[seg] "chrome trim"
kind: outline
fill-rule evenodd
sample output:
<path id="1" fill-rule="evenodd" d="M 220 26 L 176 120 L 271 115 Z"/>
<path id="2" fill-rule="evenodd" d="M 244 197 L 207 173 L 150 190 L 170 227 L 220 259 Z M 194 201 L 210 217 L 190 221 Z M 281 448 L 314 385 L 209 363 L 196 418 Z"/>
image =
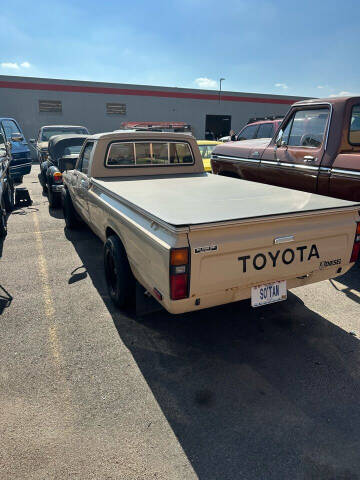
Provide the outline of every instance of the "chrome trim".
<path id="1" fill-rule="evenodd" d="M 278 161 L 265 160 L 261 160 L 261 164 L 276 165 L 276 166 L 279 165 L 280 162 Z"/>
<path id="2" fill-rule="evenodd" d="M 274 239 L 274 244 L 279 244 L 293 242 L 294 240 L 294 235 L 288 235 L 290 236 L 278 237 Z"/>
<path id="3" fill-rule="evenodd" d="M 348 176 L 359 176 L 360 178 L 360 171 L 350 170 L 346 170 L 334 168 L 335 169 L 331 169 L 331 173 L 333 173 Z"/>
<path id="4" fill-rule="evenodd" d="M 18 165 L 12 166 L 10 165 L 9 169 L 12 170 L 24 167 L 31 165 L 33 164 L 30 162 L 28 163 L 26 163 Z"/>
<path id="5" fill-rule="evenodd" d="M 62 185 L 52 185 L 52 187 L 51 187 L 53 192 L 58 192 L 62 191 L 62 190 L 64 186 Z"/>
<path id="6" fill-rule="evenodd" d="M 318 171 L 320 167 L 316 166 L 307 165 L 299 164 L 294 164 L 282 162 L 278 162 L 281 167 L 287 168 L 291 168 L 303 170 L 303 169 L 308 170 Z"/>
<path id="7" fill-rule="evenodd" d="M 261 164 L 272 165 L 274 165 L 281 168 L 290 168 L 302 170 L 307 170 L 318 171 L 320 167 L 316 166 L 307 165 L 299 164 L 295 164 L 278 161 L 263 160 L 262 159 Z"/>
<path id="8" fill-rule="evenodd" d="M 214 160 L 218 159 L 226 161 L 232 160 L 230 161 L 236 161 L 250 163 L 260 163 L 260 159 L 256 159 L 248 158 L 247 159 L 239 157 L 234 157 L 222 155 L 217 154 L 217 156 L 211 156 L 211 159 L 215 159 Z"/>

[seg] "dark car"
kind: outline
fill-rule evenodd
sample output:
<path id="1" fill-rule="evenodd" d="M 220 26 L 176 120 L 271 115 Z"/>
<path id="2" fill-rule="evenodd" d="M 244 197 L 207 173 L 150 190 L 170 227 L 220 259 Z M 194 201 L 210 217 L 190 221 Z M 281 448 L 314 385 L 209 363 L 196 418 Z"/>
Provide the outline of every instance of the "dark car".
<path id="1" fill-rule="evenodd" d="M 11 145 L 6 139 L 4 132 L 0 125 L 0 238 L 5 237 L 7 232 L 7 219 L 8 213 L 10 213 L 14 205 L 14 188 L 13 181 L 9 173 L 9 169 L 11 158 Z"/>
<path id="2" fill-rule="evenodd" d="M 73 169 L 77 160 L 83 144 L 89 135 L 73 134 L 60 135 L 52 136 L 48 143 L 48 158 L 40 164 L 40 169 L 39 180 L 43 188 L 43 192 L 47 192 L 50 206 L 54 208 L 60 206 L 61 200 L 61 193 L 63 185 L 62 176 L 62 171 Z"/>
<path id="3" fill-rule="evenodd" d="M 22 131 L 17 121 L 12 118 L 0 118 L 0 125 L 5 135 L 6 141 L 11 144 L 11 162 L 9 168 L 10 175 L 14 181 L 21 183 L 23 175 L 30 174 L 32 162 L 30 149 Z"/>
<path id="4" fill-rule="evenodd" d="M 53 136 L 63 135 L 68 134 L 73 134 L 88 135 L 89 133 L 88 129 L 84 126 L 66 125 L 49 125 L 40 127 L 38 134 L 37 139 L 32 138 L 28 141 L 34 146 L 36 153 L 37 159 L 40 164 L 47 159 L 48 153 L 48 145 L 49 139 Z"/>

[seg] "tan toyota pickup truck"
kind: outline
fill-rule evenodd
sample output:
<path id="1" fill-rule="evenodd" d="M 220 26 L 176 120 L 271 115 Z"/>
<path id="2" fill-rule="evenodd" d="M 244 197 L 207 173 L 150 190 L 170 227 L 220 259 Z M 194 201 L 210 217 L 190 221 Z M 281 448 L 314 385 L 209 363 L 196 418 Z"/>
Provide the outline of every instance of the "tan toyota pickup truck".
<path id="1" fill-rule="evenodd" d="M 133 301 L 136 281 L 164 307 L 171 313 L 183 313 L 249 298 L 254 307 L 286 299 L 288 289 L 327 279 L 344 273 L 354 264 L 360 248 L 360 204 L 257 183 L 212 175 L 204 172 L 202 160 L 195 138 L 187 134 L 156 132 L 119 131 L 90 136 L 85 142 L 74 169 L 64 172 L 63 208 L 67 228 L 75 228 L 81 219 L 104 241 L 104 268 L 110 296 L 120 308 Z"/>

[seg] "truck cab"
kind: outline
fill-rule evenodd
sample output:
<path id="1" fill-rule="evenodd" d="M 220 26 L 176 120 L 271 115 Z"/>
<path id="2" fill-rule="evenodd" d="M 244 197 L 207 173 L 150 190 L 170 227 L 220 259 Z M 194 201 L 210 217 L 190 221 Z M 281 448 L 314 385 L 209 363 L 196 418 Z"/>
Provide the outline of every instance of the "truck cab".
<path id="1" fill-rule="evenodd" d="M 355 201 L 360 201 L 360 97 L 346 97 L 308 100 L 295 103 L 284 118 L 279 130 L 271 140 L 250 140 L 221 145 L 215 148 L 212 158 L 212 165 L 214 173 L 315 193 Z"/>
<path id="2" fill-rule="evenodd" d="M 21 183 L 23 176 L 30 173 L 32 164 L 31 157 L 31 153 L 28 144 L 22 131 L 17 121 L 12 118 L 0 118 L 0 124 L 6 140 L 11 144 L 11 153 L 12 157 L 9 170 L 11 176 L 14 181 Z"/>

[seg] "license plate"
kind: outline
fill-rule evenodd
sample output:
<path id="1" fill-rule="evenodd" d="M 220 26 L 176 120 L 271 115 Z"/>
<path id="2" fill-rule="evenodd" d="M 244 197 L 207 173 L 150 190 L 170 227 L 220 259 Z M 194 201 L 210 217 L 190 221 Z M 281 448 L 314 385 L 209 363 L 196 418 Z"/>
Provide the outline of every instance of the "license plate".
<path id="1" fill-rule="evenodd" d="M 287 299 L 287 294 L 286 281 L 279 281 L 253 287 L 252 286 L 251 295 L 251 303 L 252 307 L 257 307 L 277 302 L 282 301 Z"/>

